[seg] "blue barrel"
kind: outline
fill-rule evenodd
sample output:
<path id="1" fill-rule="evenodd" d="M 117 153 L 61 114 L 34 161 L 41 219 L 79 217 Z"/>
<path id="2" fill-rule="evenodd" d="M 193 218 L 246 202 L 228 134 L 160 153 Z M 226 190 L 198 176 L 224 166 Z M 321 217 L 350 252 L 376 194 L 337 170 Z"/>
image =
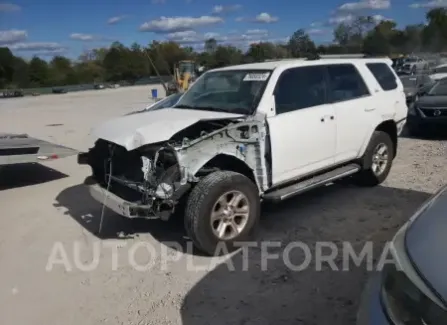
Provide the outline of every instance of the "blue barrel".
<path id="1" fill-rule="evenodd" d="M 157 99 L 158 95 L 158 90 L 156 89 L 151 89 L 151 94 L 153 99 Z"/>

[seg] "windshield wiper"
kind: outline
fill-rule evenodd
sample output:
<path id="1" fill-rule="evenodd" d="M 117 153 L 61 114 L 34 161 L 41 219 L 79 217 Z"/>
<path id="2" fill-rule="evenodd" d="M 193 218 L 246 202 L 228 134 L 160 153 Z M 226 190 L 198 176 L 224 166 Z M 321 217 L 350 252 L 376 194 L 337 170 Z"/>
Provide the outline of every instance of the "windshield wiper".
<path id="1" fill-rule="evenodd" d="M 186 105 L 182 104 L 180 105 L 174 105 L 173 108 L 179 108 L 192 109 L 196 109 L 196 107 L 190 105 Z"/>
<path id="2" fill-rule="evenodd" d="M 250 109 L 246 108 L 239 107 L 231 110 L 213 106 L 208 106 L 204 107 L 197 107 L 197 109 L 209 110 L 211 111 L 228 113 L 233 114 L 251 114 L 251 113 Z"/>

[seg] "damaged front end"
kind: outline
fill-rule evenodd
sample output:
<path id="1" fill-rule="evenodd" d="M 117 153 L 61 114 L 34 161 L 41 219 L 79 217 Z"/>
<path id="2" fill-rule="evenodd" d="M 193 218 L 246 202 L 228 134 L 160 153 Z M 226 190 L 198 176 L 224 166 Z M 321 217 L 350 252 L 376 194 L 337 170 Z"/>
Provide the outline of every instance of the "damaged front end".
<path id="1" fill-rule="evenodd" d="M 180 200 L 200 178 L 216 170 L 228 167 L 228 162 L 234 161 L 243 164 L 252 175 L 261 193 L 268 185 L 270 174 L 266 165 L 267 148 L 265 120 L 255 118 L 239 119 L 223 119 L 200 121 L 178 132 L 167 141 L 143 145 L 131 151 L 120 145 L 103 139 L 97 139 L 94 147 L 78 156 L 78 164 L 88 164 L 92 169 L 92 175 L 84 182 L 89 186 L 92 197 L 119 214 L 131 218 L 135 217 L 168 219 L 176 209 Z M 225 159 L 226 166 L 220 164 Z"/>

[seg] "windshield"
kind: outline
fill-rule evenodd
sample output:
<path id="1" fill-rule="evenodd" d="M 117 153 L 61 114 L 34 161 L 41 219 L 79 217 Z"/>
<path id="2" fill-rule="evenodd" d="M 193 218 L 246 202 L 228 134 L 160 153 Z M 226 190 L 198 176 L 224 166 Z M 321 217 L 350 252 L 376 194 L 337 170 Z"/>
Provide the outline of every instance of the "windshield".
<path id="1" fill-rule="evenodd" d="M 443 67 L 439 67 L 434 69 L 434 73 L 447 73 L 447 66 L 441 66 Z"/>
<path id="2" fill-rule="evenodd" d="M 408 58 L 404 61 L 409 62 L 415 62 L 418 60 L 415 58 Z"/>
<path id="3" fill-rule="evenodd" d="M 206 73 L 196 81 L 186 93 L 182 97 L 175 107 L 179 108 L 216 111 L 239 114 L 252 114 L 255 110 L 263 93 L 271 73 L 271 70 L 221 70 L 219 71 L 211 71 Z"/>
<path id="4" fill-rule="evenodd" d="M 131 112 L 125 115 L 130 115 L 147 112 L 148 111 L 156 110 L 173 107 L 178 101 L 182 94 L 183 93 L 176 93 L 169 96 L 168 96 L 161 100 L 153 104 L 152 104 L 141 110 Z"/>
<path id="5" fill-rule="evenodd" d="M 434 96 L 447 96 L 447 80 L 441 80 L 433 85 L 429 91 L 428 90 L 427 95 Z"/>
<path id="6" fill-rule="evenodd" d="M 177 94 L 173 94 L 146 108 L 146 110 L 157 110 L 159 109 L 171 107 L 175 105 L 178 101 L 182 94 L 180 93 L 175 93 Z"/>

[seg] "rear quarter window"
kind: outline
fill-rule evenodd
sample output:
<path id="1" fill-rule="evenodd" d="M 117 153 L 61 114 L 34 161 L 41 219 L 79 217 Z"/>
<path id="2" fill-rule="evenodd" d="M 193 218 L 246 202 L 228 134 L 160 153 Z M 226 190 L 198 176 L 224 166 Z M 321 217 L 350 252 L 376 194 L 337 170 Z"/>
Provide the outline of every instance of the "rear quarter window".
<path id="1" fill-rule="evenodd" d="M 388 91 L 396 89 L 398 87 L 398 83 L 397 82 L 396 77 L 389 66 L 385 63 L 367 63 L 366 65 L 368 69 L 369 69 L 376 79 L 383 90 Z"/>

